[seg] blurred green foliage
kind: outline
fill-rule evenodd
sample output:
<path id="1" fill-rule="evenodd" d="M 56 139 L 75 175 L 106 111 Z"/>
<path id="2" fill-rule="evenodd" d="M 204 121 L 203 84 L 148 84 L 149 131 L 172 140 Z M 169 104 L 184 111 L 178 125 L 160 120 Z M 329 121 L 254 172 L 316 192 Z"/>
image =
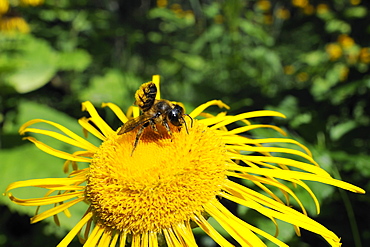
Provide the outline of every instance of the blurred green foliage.
<path id="1" fill-rule="evenodd" d="M 113 102 L 126 109 L 134 102 L 133 95 L 140 84 L 150 80 L 153 74 L 160 74 L 162 79 L 162 94 L 165 98 L 184 102 L 189 111 L 196 106 L 209 100 L 220 99 L 232 107 L 231 113 L 261 109 L 277 110 L 287 115 L 288 120 L 273 119 L 275 123 L 285 128 L 313 151 L 315 159 L 336 177 L 369 190 L 370 106 L 370 2 L 358 0 L 343 0 L 325 1 L 319 0 L 193 1 L 120 1 L 24 0 L 14 1 L 0 0 L 0 171 L 3 178 L 0 183 L 1 192 L 11 182 L 24 179 L 55 176 L 61 176 L 62 161 L 39 151 L 29 143 L 23 142 L 17 132 L 20 125 L 33 118 L 43 118 L 63 124 L 78 133 L 82 134 L 76 120 L 84 115 L 80 109 L 80 101 L 91 100 L 97 107 L 103 102 Z M 341 237 L 345 246 L 370 246 L 369 227 L 370 218 L 367 213 L 370 203 L 369 197 L 341 192 L 330 187 L 311 184 L 323 207 L 318 220 Z M 0 246 L 23 246 L 34 233 L 49 239 L 51 234 L 62 236 L 58 229 L 44 224 L 39 232 L 10 230 L 1 223 Z M 280 237 L 293 246 L 326 246 L 321 239 L 303 231 L 301 238 L 295 237 L 292 227 L 282 227 Z M 13 222 L 16 212 L 34 214 L 30 209 L 12 205 L 6 197 L 2 197 L 1 222 Z M 240 217 L 274 233 L 275 227 L 250 210 L 230 207 Z M 99 109 L 103 117 L 114 127 L 122 125 L 112 114 Z M 301 196 L 313 216 L 313 202 L 302 192 Z M 62 229 L 69 229 L 77 219 L 61 221 Z M 213 246 L 204 235 L 199 235 L 200 246 Z M 271 131 L 258 131 L 255 136 L 272 136 Z M 61 143 L 51 143 L 55 148 L 66 149 Z"/>

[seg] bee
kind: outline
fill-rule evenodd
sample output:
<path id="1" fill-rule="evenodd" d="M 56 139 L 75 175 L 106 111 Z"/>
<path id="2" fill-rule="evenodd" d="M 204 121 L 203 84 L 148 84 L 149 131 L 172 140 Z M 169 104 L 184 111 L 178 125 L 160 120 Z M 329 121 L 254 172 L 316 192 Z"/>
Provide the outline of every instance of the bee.
<path id="1" fill-rule="evenodd" d="M 141 115 L 135 118 L 130 119 L 123 125 L 117 135 L 121 135 L 134 130 L 138 128 L 135 141 L 132 148 L 131 156 L 132 156 L 145 129 L 149 126 L 151 126 L 153 130 L 161 135 L 157 128 L 157 124 L 160 124 L 164 126 L 172 140 L 172 132 L 170 126 L 170 124 L 177 127 L 179 132 L 184 123 L 187 133 L 189 134 L 187 125 L 184 116 L 188 116 L 191 120 L 191 127 L 193 123 L 193 119 L 187 114 L 185 114 L 184 110 L 180 105 L 172 103 L 170 101 L 163 99 L 158 100 L 155 98 L 157 94 L 157 87 L 153 82 L 149 82 L 142 85 L 137 91 L 135 95 L 135 104 L 141 109 L 142 113 Z"/>

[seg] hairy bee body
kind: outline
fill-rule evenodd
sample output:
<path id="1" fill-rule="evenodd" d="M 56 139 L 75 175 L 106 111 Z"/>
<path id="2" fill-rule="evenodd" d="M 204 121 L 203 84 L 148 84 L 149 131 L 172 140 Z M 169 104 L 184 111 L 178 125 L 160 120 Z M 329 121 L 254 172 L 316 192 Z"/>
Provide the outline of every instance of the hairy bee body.
<path id="1" fill-rule="evenodd" d="M 156 125 L 160 124 L 164 126 L 170 136 L 172 137 L 172 132 L 169 124 L 176 126 L 179 131 L 184 123 L 187 131 L 188 131 L 184 117 L 185 116 L 192 118 L 188 115 L 184 113 L 184 109 L 180 105 L 172 103 L 170 101 L 163 99 L 159 100 L 155 99 L 157 92 L 157 88 L 155 84 L 151 82 L 149 82 L 142 85 L 137 91 L 135 95 L 135 104 L 142 110 L 142 115 L 135 118 L 130 119 L 123 125 L 118 133 L 118 135 L 124 134 L 128 132 L 132 131 L 138 128 L 136 137 L 131 155 L 132 155 L 143 133 L 144 129 L 150 125 L 154 131 L 158 132 Z"/>

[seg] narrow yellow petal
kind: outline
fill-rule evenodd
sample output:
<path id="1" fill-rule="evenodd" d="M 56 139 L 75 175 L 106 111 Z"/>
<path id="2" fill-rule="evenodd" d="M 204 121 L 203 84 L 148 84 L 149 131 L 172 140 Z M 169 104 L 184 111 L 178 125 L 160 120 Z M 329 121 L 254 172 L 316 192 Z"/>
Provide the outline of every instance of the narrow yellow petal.
<path id="1" fill-rule="evenodd" d="M 283 179 L 291 179 L 291 178 L 303 180 L 315 181 L 335 186 L 344 189 L 357 193 L 366 193 L 363 189 L 343 181 L 335 179 L 329 176 L 325 175 L 326 176 L 321 176 L 304 172 L 295 171 L 287 170 L 272 169 L 262 168 L 258 168 L 240 167 L 240 171 L 272 177 Z"/>
<path id="2" fill-rule="evenodd" d="M 252 124 L 254 125 L 245 126 L 237 128 L 234 129 L 223 133 L 221 134 L 226 135 L 230 135 L 230 136 L 246 132 L 254 129 L 267 128 L 273 129 L 281 134 L 285 136 L 286 135 L 285 131 L 284 131 L 280 128 L 276 126 L 272 125 L 258 124 Z"/>
<path id="3" fill-rule="evenodd" d="M 212 203 L 214 207 L 220 211 L 219 214 L 221 215 L 218 217 L 223 217 L 225 221 L 234 221 L 234 226 L 236 231 L 241 232 L 241 234 L 246 233 L 250 233 L 248 237 L 253 244 L 250 246 L 256 246 L 255 241 L 259 243 L 262 247 L 266 245 L 252 232 L 255 232 L 270 240 L 271 241 L 281 247 L 287 247 L 289 246 L 276 238 L 265 232 L 243 221 L 235 216 L 227 209 L 220 203 L 217 201 L 213 201 Z"/>
<path id="4" fill-rule="evenodd" d="M 122 232 L 120 235 L 120 242 L 119 247 L 125 247 L 126 244 L 127 232 Z"/>
<path id="5" fill-rule="evenodd" d="M 78 121 L 81 126 L 90 133 L 98 138 L 103 141 L 105 141 L 107 138 L 94 126 L 90 123 L 90 118 L 83 117 L 78 120 Z"/>
<path id="6" fill-rule="evenodd" d="M 116 105 L 117 104 L 109 103 L 102 103 L 102 107 L 109 107 L 115 114 L 120 120 L 121 122 L 125 123 L 129 120 L 128 119 L 124 113 L 121 109 L 121 108 Z"/>
<path id="7" fill-rule="evenodd" d="M 309 149 L 302 144 L 294 140 L 286 138 L 270 138 L 256 139 L 252 139 L 241 136 L 223 136 L 223 139 L 226 144 L 255 144 L 253 145 L 260 144 L 265 144 L 272 143 L 270 144 L 279 143 L 287 143 L 296 145 L 303 149 L 306 153 L 307 155 L 312 156 L 312 155 Z"/>
<path id="8" fill-rule="evenodd" d="M 41 150 L 47 153 L 60 158 L 73 161 L 82 162 L 86 162 L 90 163 L 91 159 L 80 157 L 75 156 L 71 154 L 58 150 L 55 149 L 39 141 L 32 137 L 25 137 L 27 138 L 23 138 L 32 142 Z"/>
<path id="9" fill-rule="evenodd" d="M 94 228 L 90 235 L 89 236 L 87 240 L 83 246 L 86 247 L 96 247 L 98 242 L 102 235 L 105 229 L 105 228 L 100 225 L 101 224 L 96 224 Z"/>
<path id="10" fill-rule="evenodd" d="M 140 116 L 140 111 L 139 107 L 133 106 L 132 109 L 134 119 L 135 118 Z"/>
<path id="11" fill-rule="evenodd" d="M 224 108 L 229 109 L 231 108 L 220 100 L 213 100 L 199 106 L 195 109 L 189 114 L 192 118 L 194 118 L 201 114 L 205 109 L 211 106 L 216 105 L 220 108 Z"/>
<path id="12" fill-rule="evenodd" d="M 139 234 L 136 234 L 132 235 L 132 240 L 131 247 L 140 247 L 140 241 L 141 235 Z"/>
<path id="13" fill-rule="evenodd" d="M 234 247 L 231 243 L 224 238 L 220 233 L 213 228 L 201 214 L 200 214 L 198 215 L 197 215 L 192 218 L 195 223 L 208 235 L 218 244 L 222 247 Z"/>
<path id="14" fill-rule="evenodd" d="M 55 123 L 51 121 L 40 119 L 35 119 L 31 120 L 22 125 L 19 131 L 22 136 L 25 132 L 25 129 L 29 126 L 36 123 L 46 123 L 55 127 L 61 131 L 65 134 L 83 145 L 88 148 L 85 149 L 88 150 L 94 150 L 98 147 L 96 147 L 85 139 L 83 138 L 71 131 L 67 128 L 59 124 Z"/>
<path id="15" fill-rule="evenodd" d="M 141 234 L 141 247 L 148 247 L 149 245 L 149 233 L 147 232 L 145 232 Z"/>
<path id="16" fill-rule="evenodd" d="M 19 181 L 11 183 L 6 189 L 6 193 L 7 192 L 14 189 L 19 188 L 32 186 L 33 187 L 37 187 L 53 189 L 57 190 L 60 188 L 65 188 L 66 190 L 70 189 L 72 190 L 75 188 L 81 188 L 79 187 L 74 186 L 76 185 L 70 186 L 68 185 L 85 181 L 78 177 L 73 177 L 71 178 L 55 178 L 35 179 L 27 180 L 23 181 Z"/>
<path id="17" fill-rule="evenodd" d="M 256 176 L 248 174 L 243 173 L 227 172 L 228 177 L 229 176 L 241 178 L 254 182 L 260 182 L 266 184 L 268 184 L 280 189 L 283 192 L 287 193 L 293 197 L 299 205 L 301 208 L 304 214 L 306 214 L 306 211 L 302 203 L 292 190 L 285 185 L 273 179 L 259 176 Z M 267 192 L 269 195 L 273 197 L 276 201 L 280 201 L 281 202 L 279 198 L 278 198 L 271 192 Z M 316 206 L 319 208 L 319 205 Z"/>
<path id="18" fill-rule="evenodd" d="M 61 134 L 53 131 L 48 130 L 44 130 L 33 128 L 25 128 L 22 133 L 30 132 L 35 133 L 41 134 L 52 137 L 56 139 L 71 145 L 82 148 L 83 149 L 93 151 L 95 151 L 99 148 L 89 143 L 86 146 L 86 142 L 80 142 Z"/>
<path id="19" fill-rule="evenodd" d="M 82 103 L 82 110 L 84 111 L 88 111 L 91 117 L 91 121 L 98 127 L 105 137 L 115 133 L 110 127 L 100 116 L 93 105 L 92 105 L 90 101 L 86 101 Z"/>
<path id="20" fill-rule="evenodd" d="M 100 240 L 99 239 L 98 247 L 108 247 L 112 236 L 112 231 L 107 229 L 103 227 L 101 228 L 105 229 Z"/>
<path id="21" fill-rule="evenodd" d="M 111 240 L 109 247 L 116 247 L 116 245 L 119 235 L 120 234 L 116 231 L 114 234 L 113 238 Z"/>
<path id="22" fill-rule="evenodd" d="M 251 208 L 259 212 L 264 215 L 279 219 L 289 223 L 300 227 L 315 233 L 324 237 L 327 241 L 331 240 L 339 243 L 339 238 L 332 232 L 317 222 L 305 215 L 293 209 L 275 201 L 259 193 L 248 188 L 232 182 L 228 181 L 227 189 L 225 186 L 225 191 L 227 191 L 231 194 L 223 193 L 222 192 L 222 196 L 241 205 Z M 239 197 L 239 195 L 243 195 L 243 198 Z"/>
<path id="23" fill-rule="evenodd" d="M 46 211 L 35 216 L 31 218 L 31 223 L 35 223 L 61 212 L 70 207 L 84 200 L 84 197 L 82 197 L 62 204 Z"/>
<path id="24" fill-rule="evenodd" d="M 285 115 L 282 114 L 278 112 L 266 110 L 262 110 L 258 111 L 248 112 L 236 115 L 231 117 L 226 120 L 219 123 L 215 125 L 210 127 L 212 129 L 217 129 L 223 126 L 245 119 L 260 117 L 273 116 L 285 118 Z"/>
<path id="25" fill-rule="evenodd" d="M 149 247 L 158 247 L 158 242 L 157 233 L 155 232 L 150 231 L 149 234 Z"/>
<path id="26" fill-rule="evenodd" d="M 90 212 L 86 214 L 73 228 L 63 239 L 57 246 L 58 247 L 67 247 L 73 239 L 87 222 L 92 219 L 94 213 Z"/>
<path id="27" fill-rule="evenodd" d="M 232 153 L 228 153 L 230 159 L 234 159 L 253 162 L 255 163 L 258 162 L 263 162 L 281 164 L 289 166 L 298 168 L 302 170 L 316 174 L 325 177 L 330 177 L 330 176 L 326 171 L 321 168 L 304 162 L 293 160 L 288 158 L 276 157 L 257 156 L 249 155 L 241 155 Z M 283 170 L 284 172 L 287 170 Z"/>
<path id="28" fill-rule="evenodd" d="M 182 223 L 178 224 L 179 225 L 174 226 L 174 230 L 177 237 L 180 238 L 184 239 L 185 243 L 184 247 L 185 246 L 193 247 L 197 247 L 196 241 L 195 241 L 193 232 Z"/>
<path id="29" fill-rule="evenodd" d="M 65 201 L 75 197 L 83 196 L 84 195 L 84 191 L 80 191 L 76 192 L 72 192 L 65 194 L 58 195 L 46 197 L 39 198 L 25 199 L 20 199 L 13 197 L 11 193 L 9 193 L 9 198 L 15 203 L 19 205 L 26 206 L 35 206 L 48 205 Z"/>
<path id="30" fill-rule="evenodd" d="M 153 75 L 152 78 L 152 82 L 156 85 L 157 89 L 156 99 L 158 100 L 161 99 L 160 90 L 160 76 L 158 75 Z"/>
<path id="31" fill-rule="evenodd" d="M 233 215 L 227 210 L 222 210 L 223 206 L 215 200 L 213 200 L 208 204 L 204 206 L 204 209 L 239 243 L 242 246 L 259 247 L 257 246 L 265 247 L 265 245 L 260 238 L 259 238 L 244 225 L 242 221 Z"/>
<path id="32" fill-rule="evenodd" d="M 288 148 L 274 147 L 258 147 L 243 145 L 227 145 L 226 147 L 229 149 L 244 151 L 248 151 L 262 153 L 282 153 L 293 154 L 301 157 L 309 161 L 315 165 L 316 166 L 320 166 L 314 160 L 312 157 L 298 150 Z"/>

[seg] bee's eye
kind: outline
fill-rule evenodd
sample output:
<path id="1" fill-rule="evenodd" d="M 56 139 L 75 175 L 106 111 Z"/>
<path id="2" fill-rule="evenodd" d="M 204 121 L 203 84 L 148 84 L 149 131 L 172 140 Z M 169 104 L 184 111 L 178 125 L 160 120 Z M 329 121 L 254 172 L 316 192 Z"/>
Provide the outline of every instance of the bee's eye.
<path id="1" fill-rule="evenodd" d="M 173 125 L 177 126 L 181 126 L 183 124 L 180 121 L 181 118 L 183 113 L 183 108 L 180 106 L 179 105 L 175 105 L 175 107 L 170 111 L 169 111 L 167 116 L 169 120 Z"/>

